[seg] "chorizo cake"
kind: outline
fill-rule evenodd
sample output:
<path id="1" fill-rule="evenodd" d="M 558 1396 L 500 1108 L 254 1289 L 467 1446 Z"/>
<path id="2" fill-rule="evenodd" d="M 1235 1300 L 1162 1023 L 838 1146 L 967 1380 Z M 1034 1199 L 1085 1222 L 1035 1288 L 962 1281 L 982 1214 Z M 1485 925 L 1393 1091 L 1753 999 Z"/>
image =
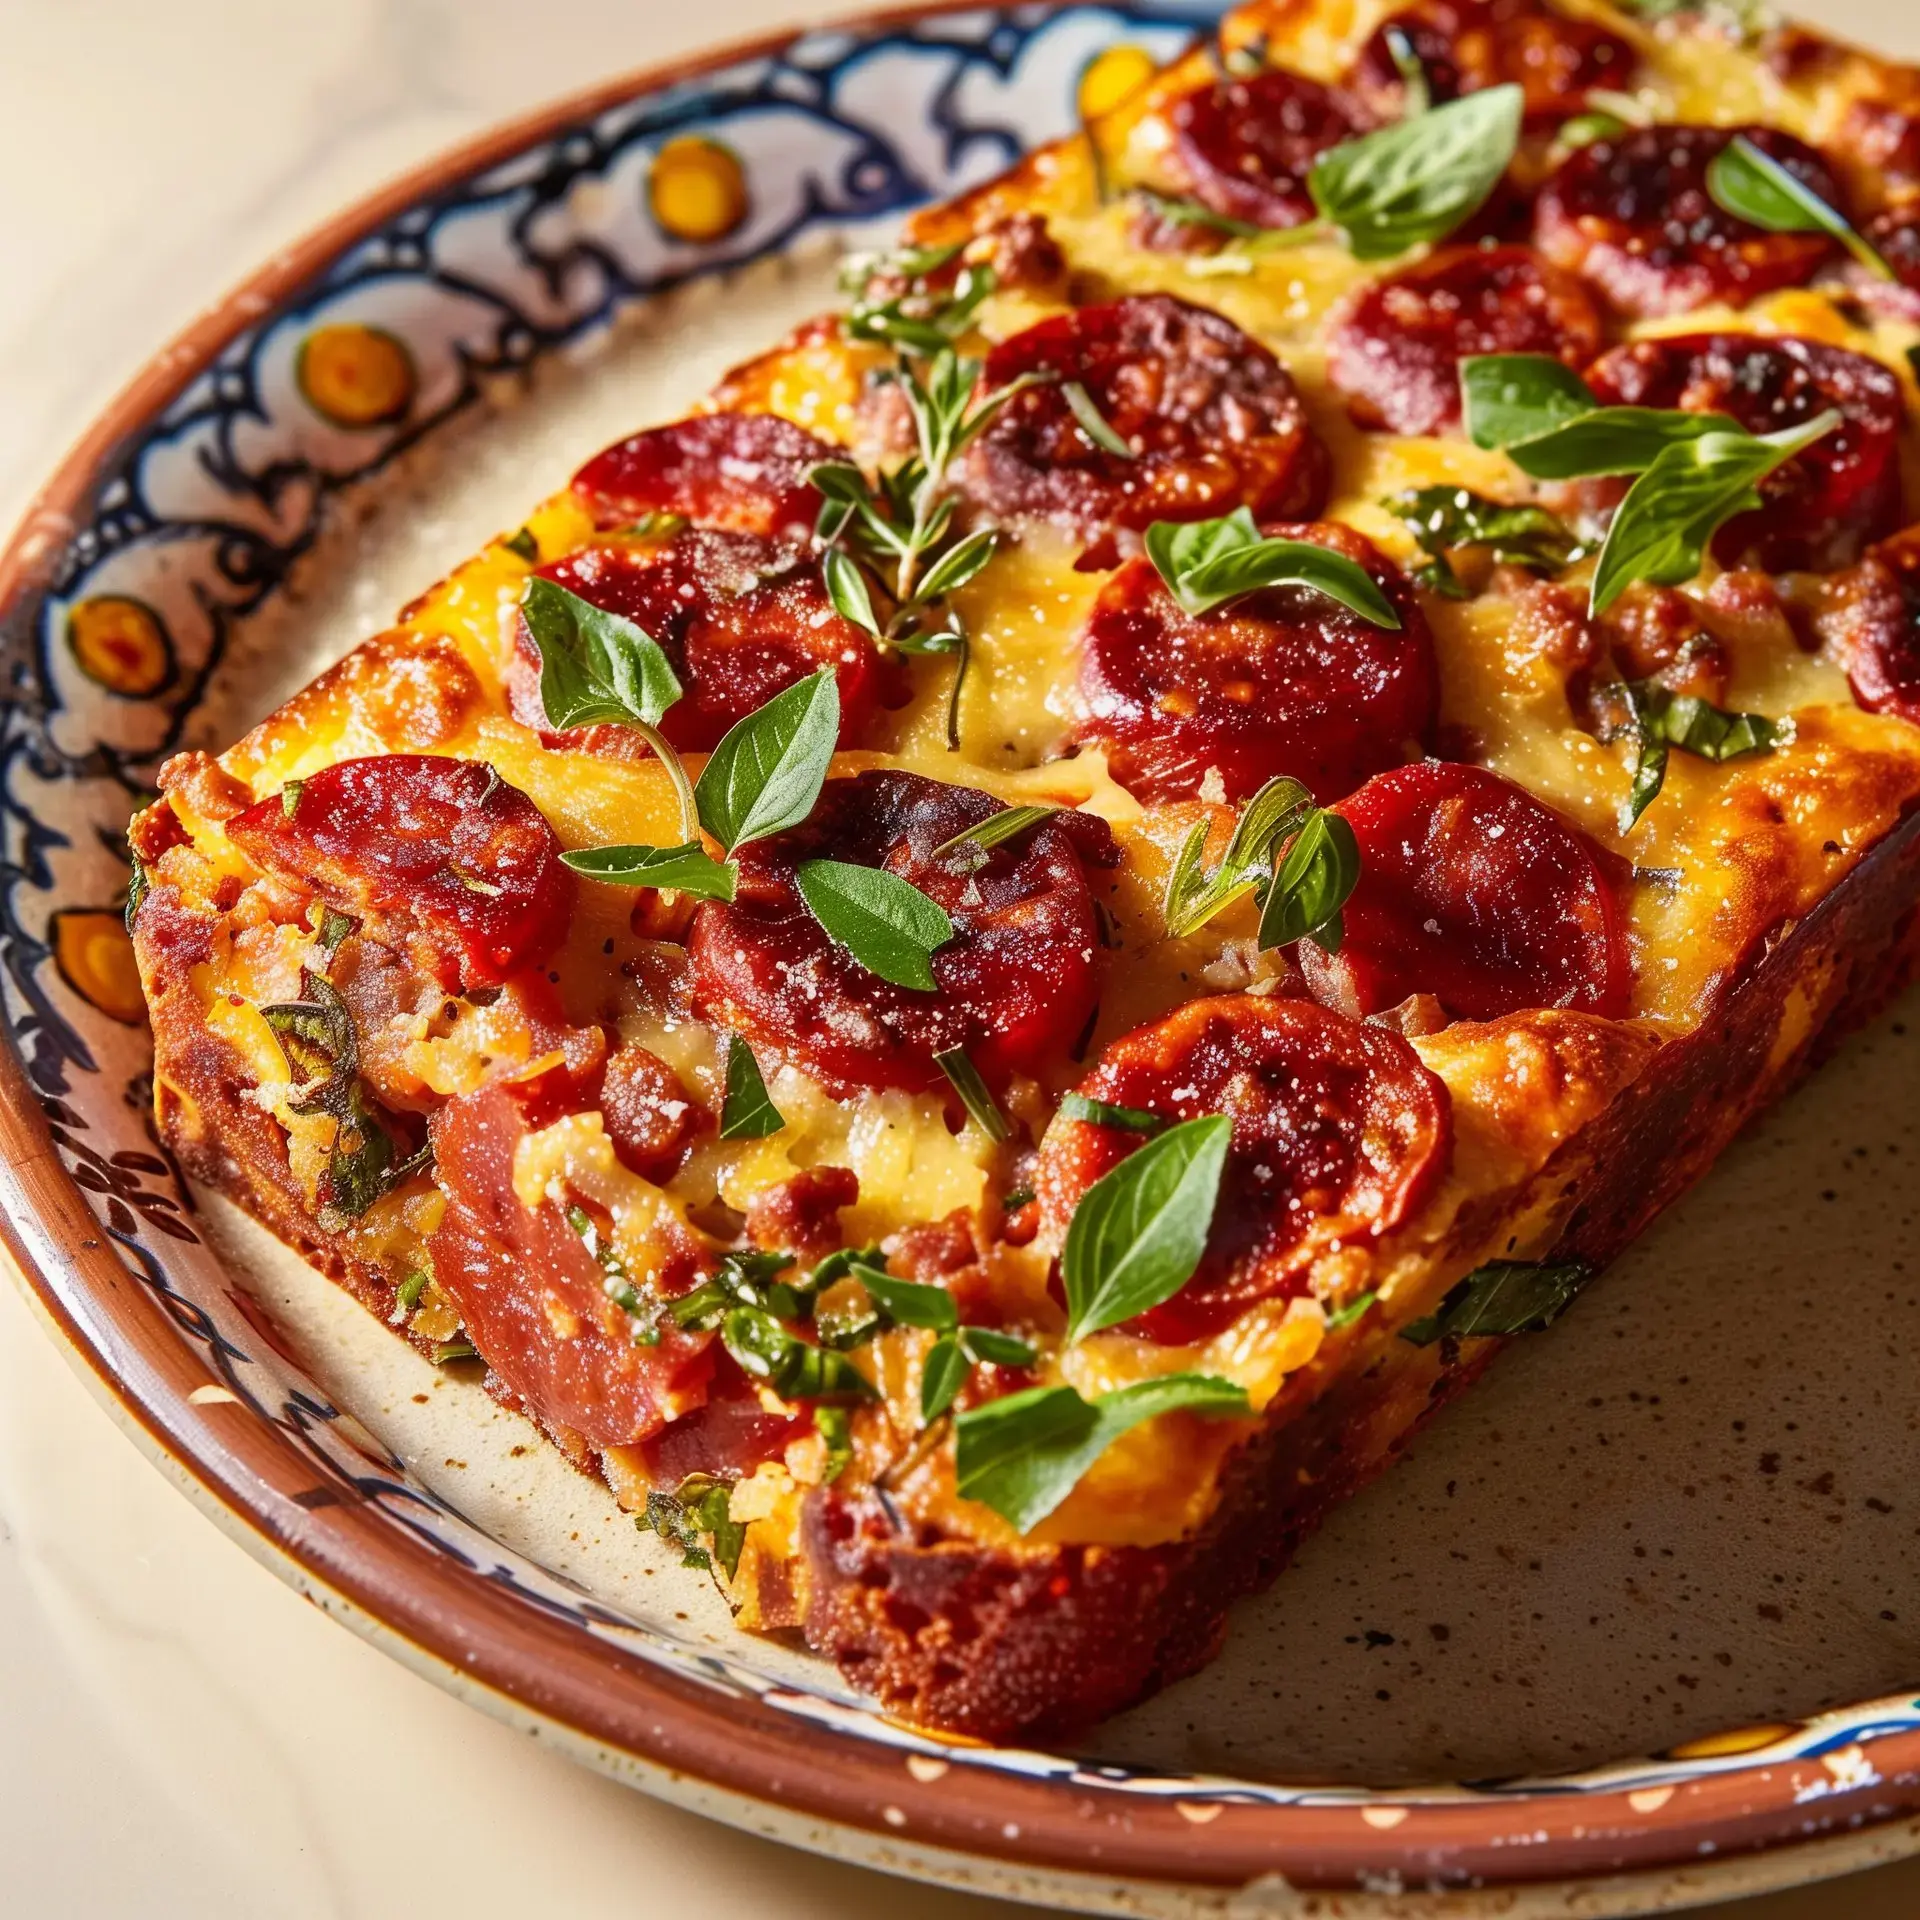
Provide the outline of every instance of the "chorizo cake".
<path id="1" fill-rule="evenodd" d="M 978 1738 L 1052 1734 L 1113 1711 L 1208 1658 L 1232 1600 L 1273 1577 L 1317 1515 L 1380 1468 L 1509 1335 L 1537 1330 L 1837 1034 L 1909 978 L 1920 849 L 1920 550 L 1912 414 L 1920 323 L 1920 74 L 1734 13 L 1525 0 L 1277 0 L 1244 8 L 1168 71 L 1101 74 L 1088 126 L 847 267 L 845 304 L 730 376 L 692 417 L 630 436 L 219 757 L 178 755 L 135 824 L 132 926 L 155 1033 L 158 1118 L 177 1154 L 442 1364 L 465 1365 L 721 1584 L 744 1628 L 798 1632 L 898 1715 Z"/>

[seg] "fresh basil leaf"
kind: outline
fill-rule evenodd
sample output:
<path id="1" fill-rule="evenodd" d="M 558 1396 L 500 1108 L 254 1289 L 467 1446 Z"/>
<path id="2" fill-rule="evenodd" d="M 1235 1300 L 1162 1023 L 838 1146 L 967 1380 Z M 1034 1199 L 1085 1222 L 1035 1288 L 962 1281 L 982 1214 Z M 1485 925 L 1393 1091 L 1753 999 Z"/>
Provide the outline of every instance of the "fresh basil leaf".
<path id="1" fill-rule="evenodd" d="M 658 643 L 633 621 L 598 608 L 537 574 L 527 579 L 520 606 L 541 658 L 541 697 L 549 725 L 560 730 L 599 722 L 636 723 L 654 728 L 683 692 L 676 674 Z"/>
<path id="2" fill-rule="evenodd" d="M 824 577 L 830 600 L 839 615 L 878 639 L 882 630 L 874 610 L 868 585 L 861 567 L 840 547 L 830 547 L 824 557 Z"/>
<path id="3" fill-rule="evenodd" d="M 1621 832 L 1630 831 L 1663 787 L 1669 748 L 1675 747 L 1716 762 L 1771 750 L 1786 734 L 1783 725 L 1763 715 L 1722 710 L 1695 696 L 1678 694 L 1654 681 L 1633 681 L 1620 684 L 1630 713 L 1630 728 L 1638 743 L 1632 785 L 1619 822 Z"/>
<path id="4" fill-rule="evenodd" d="M 1614 603 L 1627 586 L 1639 580 L 1669 586 L 1689 580 L 1699 571 L 1707 544 L 1721 525 L 1735 514 L 1757 504 L 1756 484 L 1794 455 L 1841 424 L 1841 412 L 1831 408 L 1801 426 L 1764 436 L 1718 432 L 1667 447 L 1635 481 L 1613 517 L 1596 569 L 1590 595 L 1590 611 L 1598 614 Z"/>
<path id="5" fill-rule="evenodd" d="M 1508 457 L 1532 478 L 1551 481 L 1640 473 L 1667 449 L 1715 434 L 1741 434 L 1743 430 L 1730 417 L 1714 413 L 1621 406 L 1599 408 L 1539 438 L 1507 447 Z"/>
<path id="6" fill-rule="evenodd" d="M 730 728 L 709 757 L 693 790 L 701 823 L 730 856 L 742 845 L 800 825 L 811 813 L 828 772 L 838 737 L 841 713 L 836 675 L 825 667 L 778 694 Z"/>
<path id="7" fill-rule="evenodd" d="M 1493 192 L 1517 150 L 1524 109 L 1523 89 L 1513 83 L 1478 91 L 1331 148 L 1319 156 L 1308 175 L 1308 188 L 1321 217 L 1341 229 L 1354 256 L 1365 261 L 1392 258 L 1420 243 L 1441 240 L 1475 213 Z"/>
<path id="8" fill-rule="evenodd" d="M 1342 911 L 1360 876 L 1360 855 L 1353 831 L 1343 816 L 1331 810 L 1317 810 L 1308 816 L 1280 865 L 1267 892 L 1260 925 L 1259 944 L 1262 949 L 1283 946 L 1307 937 L 1329 955 L 1339 952 L 1343 934 Z"/>
<path id="9" fill-rule="evenodd" d="M 1134 459 L 1134 450 L 1106 420 L 1084 385 L 1075 379 L 1062 382 L 1060 391 L 1080 430 L 1095 447 L 1123 459 Z"/>
<path id="10" fill-rule="evenodd" d="M 1208 1115 L 1171 1126 L 1111 1169 L 1083 1193 L 1068 1229 L 1062 1256 L 1062 1275 L 1069 1311 L 1067 1338 L 1070 1343 L 1144 1313 L 1175 1295 L 1194 1274 L 1202 1257 L 1231 1140 L 1232 1122 L 1224 1115 Z"/>
<path id="11" fill-rule="evenodd" d="M 864 968 L 895 985 L 928 993 L 937 989 L 930 962 L 934 952 L 956 936 L 954 926 L 943 908 L 915 886 L 886 870 L 824 859 L 801 861 L 795 875 L 803 900 L 822 928 Z"/>
<path id="12" fill-rule="evenodd" d="M 1209 873 L 1201 867 L 1209 827 L 1205 821 L 1196 822 L 1180 848 L 1169 876 L 1163 912 L 1169 934 L 1176 938 L 1189 936 L 1227 906 L 1262 885 L 1271 867 L 1274 847 L 1300 827 L 1312 807 L 1312 795 L 1302 783 L 1287 776 L 1278 776 L 1264 783 L 1243 808 L 1218 866 Z"/>
<path id="13" fill-rule="evenodd" d="M 610 885 L 673 890 L 699 898 L 731 902 L 735 896 L 736 870 L 731 862 L 716 862 L 699 843 L 694 842 L 665 848 L 642 845 L 611 846 L 562 852 L 562 861 L 576 872 Z"/>
<path id="14" fill-rule="evenodd" d="M 1449 1291 L 1436 1311 L 1403 1327 L 1399 1337 L 1417 1346 L 1427 1346 L 1444 1337 L 1460 1338 L 1502 1336 L 1543 1330 L 1554 1323 L 1590 1279 L 1594 1270 L 1582 1263 L 1543 1264 L 1499 1261 L 1477 1268 Z"/>
<path id="15" fill-rule="evenodd" d="M 720 1140 L 761 1139 L 780 1131 L 786 1123 L 770 1097 L 755 1055 L 746 1041 L 736 1033 L 728 1036 L 724 1099 L 719 1129 Z"/>
<path id="16" fill-rule="evenodd" d="M 1330 1333 L 1339 1331 L 1356 1322 L 1367 1313 L 1377 1298 L 1377 1292 L 1367 1291 L 1326 1316 L 1325 1325 L 1326 1331 Z"/>
<path id="17" fill-rule="evenodd" d="M 1016 838 L 1054 816 L 1060 809 L 1034 803 L 1006 807 L 954 835 L 934 849 L 934 858 L 965 849 L 977 849 L 983 853 Z"/>
<path id="18" fill-rule="evenodd" d="M 1168 1123 L 1162 1116 L 1146 1110 L 1111 1103 L 1070 1092 L 1061 1099 L 1056 1116 L 1066 1120 L 1116 1128 L 1151 1136 L 1164 1131 Z"/>
<path id="19" fill-rule="evenodd" d="M 1329 596 L 1376 625 L 1396 630 L 1401 623 L 1390 602 L 1366 570 L 1347 556 L 1315 543 L 1261 535 L 1250 512 L 1243 507 L 1219 519 L 1195 522 L 1154 522 L 1143 539 L 1148 555 L 1175 601 L 1194 617 L 1251 592 L 1280 585 L 1300 585 Z"/>
<path id="20" fill-rule="evenodd" d="M 1495 563 L 1556 573 L 1582 555 L 1581 542 L 1559 517 L 1541 506 L 1500 503 L 1458 486 L 1444 484 L 1403 491 L 1380 502 L 1400 518 L 1423 551 L 1438 558 L 1449 551 L 1469 547 L 1485 547 Z"/>
<path id="21" fill-rule="evenodd" d="M 936 1341 L 928 1351 L 923 1363 L 920 1397 L 920 1413 L 923 1426 L 930 1424 L 951 1406 L 971 1371 L 971 1363 L 956 1337 L 950 1334 Z"/>
<path id="22" fill-rule="evenodd" d="M 1554 356 L 1534 354 L 1474 355 L 1461 361 L 1459 372 L 1465 427 L 1474 445 L 1496 451 L 1543 436 L 1596 409 L 1599 403 L 1580 376 Z"/>
<path id="23" fill-rule="evenodd" d="M 1877 276 L 1893 282 L 1898 276 L 1880 253 L 1833 207 L 1783 164 L 1740 133 L 1712 159 L 1705 174 L 1708 194 L 1723 210 L 1766 231 L 1776 233 L 1820 232 L 1836 240 Z"/>
<path id="24" fill-rule="evenodd" d="M 940 1287 L 901 1279 L 874 1265 L 856 1262 L 850 1270 L 893 1324 L 951 1333 L 958 1328 L 958 1314 L 952 1294 Z"/>
<path id="25" fill-rule="evenodd" d="M 968 1113 L 991 1140 L 1002 1143 L 1012 1136 L 1012 1128 L 978 1070 L 961 1047 L 935 1054 L 935 1059 Z"/>
<path id="26" fill-rule="evenodd" d="M 1037 1349 L 1027 1341 L 999 1330 L 971 1326 L 960 1328 L 960 1341 L 969 1358 L 977 1362 L 1012 1368 L 1025 1368 L 1034 1365 L 1038 1357 Z"/>
<path id="27" fill-rule="evenodd" d="M 1186 1373 L 1159 1376 L 1085 1401 L 1071 1386 L 1042 1387 L 1002 1397 L 962 1413 L 955 1420 L 956 1491 L 991 1507 L 1025 1535 L 1062 1504 L 1095 1461 L 1118 1439 L 1146 1420 L 1181 1410 L 1207 1417 L 1247 1417 L 1252 1410 L 1243 1389 L 1219 1377 Z"/>

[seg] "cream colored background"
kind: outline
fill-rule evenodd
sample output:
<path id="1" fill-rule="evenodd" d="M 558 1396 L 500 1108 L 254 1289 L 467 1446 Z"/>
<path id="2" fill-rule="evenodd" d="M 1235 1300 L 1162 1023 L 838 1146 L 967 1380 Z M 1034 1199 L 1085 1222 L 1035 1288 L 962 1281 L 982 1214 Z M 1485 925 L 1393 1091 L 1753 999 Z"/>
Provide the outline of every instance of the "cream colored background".
<path id="1" fill-rule="evenodd" d="M 996 1920 L 1023 1910 L 865 1875 L 704 1824 L 582 1772 L 449 1699 L 324 1620 L 217 1534 L 110 1426 L 11 1292 L 0 1289 L 0 1907 L 20 1920 L 137 1915 L 143 1920 L 423 1916 L 711 1915 Z M 798 17 L 792 0 L 382 0 L 0 0 L 0 521 L 13 521 L 36 480 L 143 357 L 209 297 L 349 198 L 489 122 L 599 77 Z M 1920 1862 L 1842 1884 L 1744 1904 L 1740 1920 L 1891 1919 L 1920 1911 Z M 1920 54 L 1920 17 L 1909 0 L 1807 0 L 1806 13 L 1910 54 Z"/>

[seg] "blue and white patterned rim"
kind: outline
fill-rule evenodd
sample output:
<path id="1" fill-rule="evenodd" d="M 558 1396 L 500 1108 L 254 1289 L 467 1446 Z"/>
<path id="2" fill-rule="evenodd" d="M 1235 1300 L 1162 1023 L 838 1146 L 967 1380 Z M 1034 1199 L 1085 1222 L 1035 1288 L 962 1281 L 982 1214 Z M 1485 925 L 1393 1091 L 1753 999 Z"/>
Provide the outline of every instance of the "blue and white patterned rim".
<path id="1" fill-rule="evenodd" d="M 208 687 L 235 624 L 270 600 L 317 536 L 329 498 L 367 479 L 476 401 L 484 380 L 579 343 L 629 308 L 679 284 L 781 252 L 797 240 L 960 191 L 1072 125 L 1077 85 L 1091 58 L 1121 40 L 1164 59 L 1213 8 L 1165 3 L 953 12 L 887 31 L 823 33 L 604 111 L 396 214 L 245 330 L 110 464 L 91 511 L 0 629 L 11 671 L 0 726 L 0 1004 L 59 1153 L 127 1265 L 231 1396 L 302 1449 L 315 1471 L 313 1504 L 350 1497 L 497 1590 L 635 1655 L 841 1735 L 970 1767 L 1157 1798 L 1257 1806 L 1435 1804 L 1657 1788 L 1768 1763 L 1826 1757 L 1832 1792 L 1872 1779 L 1870 1759 L 1835 1761 L 1880 1736 L 1920 1731 L 1920 1700 L 1906 1694 L 1815 1717 L 1759 1747 L 1718 1757 L 1642 1759 L 1580 1774 L 1381 1793 L 1161 1773 L 1021 1750 L 954 1750 L 885 1720 L 821 1666 L 818 1688 L 804 1692 L 627 1618 L 498 1544 L 380 1451 L 239 1310 L 150 1123 L 151 1055 L 115 926 L 126 880 L 123 827 Z M 675 235 L 658 184 L 668 148 L 682 160 L 705 148 L 727 227 L 720 234 Z"/>

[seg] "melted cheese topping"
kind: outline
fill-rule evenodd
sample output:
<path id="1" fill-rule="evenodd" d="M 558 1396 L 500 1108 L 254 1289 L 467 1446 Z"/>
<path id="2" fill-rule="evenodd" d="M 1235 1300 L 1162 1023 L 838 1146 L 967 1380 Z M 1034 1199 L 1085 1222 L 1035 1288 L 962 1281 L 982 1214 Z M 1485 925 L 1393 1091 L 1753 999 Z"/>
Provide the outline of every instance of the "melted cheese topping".
<path id="1" fill-rule="evenodd" d="M 1329 1256 L 1314 1275 L 1314 1298 L 1262 1305 L 1203 1348 L 1164 1348 L 1102 1333 L 1049 1365 L 1088 1394 L 1154 1373 L 1200 1368 L 1241 1382 L 1258 1409 L 1309 1392 L 1330 1360 L 1405 1323 L 1486 1257 L 1544 1253 L 1561 1227 L 1569 1168 L 1541 1171 L 1644 1068 L 1663 1038 L 1687 1031 L 1764 933 L 1809 911 L 1920 794 L 1920 729 L 1857 709 L 1839 666 L 1798 646 L 1783 620 L 1730 623 L 1703 609 L 1734 661 L 1730 704 L 1793 722 L 1778 751 L 1721 765 L 1675 752 L 1661 797 L 1629 840 L 1617 831 L 1629 751 L 1575 726 L 1562 670 L 1529 643 L 1512 601 L 1493 592 L 1463 603 L 1429 599 L 1447 722 L 1471 730 L 1483 761 L 1529 788 L 1656 882 L 1630 888 L 1635 1018 L 1618 1024 L 1557 1012 L 1449 1029 L 1416 1044 L 1452 1096 L 1457 1144 L 1450 1174 L 1418 1217 L 1383 1242 Z M 915 662 L 912 698 L 835 770 L 890 764 L 1020 798 L 1083 806 L 1113 822 L 1126 858 L 1109 891 L 1121 946 L 1111 957 L 1095 1046 L 1207 990 L 1262 990 L 1282 963 L 1257 951 L 1250 907 L 1225 912 L 1190 940 L 1165 936 L 1158 906 L 1172 852 L 1205 803 L 1146 810 L 1111 779 L 1097 751 L 1062 760 L 1079 632 L 1104 576 L 1074 571 L 1075 547 L 1037 533 L 1009 544 L 956 601 L 974 637 L 956 755 L 945 742 L 949 663 Z M 398 629 L 294 699 L 223 757 L 223 769 L 255 799 L 334 760 L 416 746 L 423 709 L 442 730 L 431 750 L 485 759 L 534 800 L 566 847 L 677 839 L 671 790 L 661 767 L 548 750 L 507 715 L 501 688 L 527 563 L 496 544 L 423 597 Z M 1144 253 L 1128 241 L 1128 208 L 1100 198 L 1084 141 L 1037 153 L 1001 182 L 915 223 L 922 238 L 960 236 L 1013 209 L 1043 213 L 1081 299 L 1160 289 L 1223 312 L 1281 357 L 1334 459 L 1329 518 L 1348 521 L 1408 566 L 1420 557 L 1384 496 L 1442 482 L 1517 501 L 1529 485 L 1505 459 L 1464 442 L 1358 432 L 1324 377 L 1328 315 L 1355 287 L 1401 263 L 1367 266 L 1331 244 L 1248 257 Z M 523 1200 L 571 1190 L 605 1207 L 630 1270 L 645 1273 L 650 1228 L 719 1205 L 737 1210 L 809 1165 L 852 1166 L 861 1194 L 843 1220 L 852 1245 L 988 1203 L 1006 1179 L 1002 1154 L 972 1123 L 953 1133 L 940 1099 L 894 1092 L 835 1100 L 792 1067 L 777 1068 L 771 1089 L 788 1126 L 765 1141 L 703 1141 L 666 1191 L 621 1168 L 596 1115 L 574 1116 L 523 1142 L 514 1173 Z M 1884 70 L 1853 55 L 1804 84 L 1787 81 L 1714 32 L 1652 28 L 1582 3 L 1642 51 L 1638 99 L 1657 119 L 1763 120 L 1817 140 Z M 717 1111 L 723 1089 L 714 1036 L 647 987 L 660 947 L 634 931 L 634 894 L 583 879 L 573 934 L 556 964 L 570 1017 L 611 1022 L 673 1066 L 692 1095 Z M 1203 1518 L 1238 1427 L 1169 1415 L 1115 1445 L 1037 1537 L 1115 1542 L 1166 1540 Z M 194 976 L 207 1021 L 254 1073 L 257 1100 L 288 1127 L 297 1173 L 323 1163 L 331 1122 L 289 1108 L 284 1061 L 256 1006 L 295 987 L 304 938 L 284 927 L 273 940 L 223 933 L 217 959 Z M 776 412 L 829 439 L 853 442 L 863 378 L 885 355 L 815 326 L 733 376 L 722 403 Z M 1917 330 L 1802 291 L 1629 328 L 1628 335 L 1716 330 L 1812 335 L 1906 371 Z M 1386 0 L 1283 2 L 1235 15 L 1228 43 L 1268 31 L 1284 65 L 1332 79 L 1387 10 Z M 425 1091 L 446 1096 L 527 1064 L 527 1038 L 473 1020 L 436 1034 L 422 1020 L 381 1057 Z M 1100 124 L 1110 174 L 1171 189 L 1158 104 L 1206 78 L 1195 55 Z M 1010 1321 L 1057 1330 L 1046 1246 L 995 1248 L 986 1277 Z M 937 1450 L 895 1486 L 903 1504 L 984 1539 L 1011 1538 L 995 1515 L 952 1496 L 950 1450 Z M 870 1350 L 895 1426 L 911 1435 L 926 1336 L 904 1330 Z M 381 704 L 366 691 L 417 670 L 421 647 L 440 647 L 442 692 L 469 675 L 472 697 Z M 528 522 L 546 558 L 584 545 L 593 529 L 578 503 L 562 494 Z M 188 793 L 173 801 L 214 875 L 252 871 Z M 983 339 L 1004 339 L 1050 309 L 1024 291 L 994 296 L 979 315 Z M 1327 1339 L 1321 1305 L 1373 1288 L 1382 1303 L 1361 1327 Z M 791 1531 L 784 1467 L 754 1483 L 754 1514 Z M 363 1246 L 401 1245 L 422 1214 L 356 1228 Z M 1024 1088 L 1008 1102 L 1040 1132 L 1058 1089 Z M 1904 458 L 1920 482 L 1920 447 L 1909 433 Z M 1232 816 L 1214 808 L 1216 852 Z M 1704 604 L 1713 569 L 1686 591 Z"/>

